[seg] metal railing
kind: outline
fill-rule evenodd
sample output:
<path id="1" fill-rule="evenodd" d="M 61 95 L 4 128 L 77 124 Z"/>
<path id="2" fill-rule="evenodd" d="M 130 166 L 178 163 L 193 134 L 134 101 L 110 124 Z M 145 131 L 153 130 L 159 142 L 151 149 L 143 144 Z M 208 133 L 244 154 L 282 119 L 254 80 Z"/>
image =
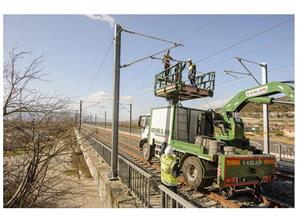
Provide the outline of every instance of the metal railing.
<path id="1" fill-rule="evenodd" d="M 262 144 L 261 143 L 256 141 L 251 141 L 250 139 L 250 145 L 255 147 L 259 149 L 262 149 Z"/>
<path id="2" fill-rule="evenodd" d="M 155 91 L 168 86 L 169 85 L 175 84 L 180 85 L 182 82 L 182 72 L 185 67 L 185 64 L 181 63 L 177 63 L 169 68 L 155 75 L 155 82 L 154 89 Z"/>
<path id="3" fill-rule="evenodd" d="M 161 207 L 164 208 L 195 208 L 195 206 L 178 195 L 163 185 L 159 185 L 159 189 L 161 190 Z"/>
<path id="4" fill-rule="evenodd" d="M 215 87 L 215 72 L 210 72 L 205 74 L 199 75 L 197 76 L 195 81 L 197 86 L 197 88 L 211 90 L 213 91 Z"/>
<path id="5" fill-rule="evenodd" d="M 118 157 L 118 170 L 119 176 L 123 183 L 126 184 L 129 189 L 142 203 L 146 207 L 150 207 L 150 187 L 151 175 L 124 157 L 120 155 Z M 81 132 L 88 141 L 105 162 L 110 166 L 111 164 L 111 148 L 101 142 L 91 135 L 92 134 L 84 129 L 83 128 Z"/>
<path id="6" fill-rule="evenodd" d="M 181 62 L 178 63 L 163 71 L 155 75 L 155 83 L 154 88 L 155 92 L 159 90 L 168 86 L 174 86 L 178 90 L 180 86 L 184 84 L 190 84 L 190 80 L 188 79 L 183 80 L 182 73 L 184 71 L 186 64 Z M 196 74 L 194 81 L 195 81 L 196 88 L 209 90 L 213 91 L 215 87 L 215 72 L 207 72 L 209 73 Z"/>
<path id="7" fill-rule="evenodd" d="M 294 161 L 295 157 L 294 145 L 290 145 L 279 143 L 273 143 L 273 144 L 270 148 L 270 154 L 272 154 L 276 156 L 277 160 L 282 161 Z M 262 145 L 260 142 L 254 141 L 250 141 L 250 145 L 254 146 L 258 148 L 262 149 Z"/>
<path id="8" fill-rule="evenodd" d="M 295 157 L 294 146 L 292 145 L 285 145 L 280 143 L 275 143 L 270 151 L 270 153 L 275 155 L 278 160 L 282 161 L 294 161 Z"/>
<path id="9" fill-rule="evenodd" d="M 128 187 L 134 195 L 138 197 L 145 207 L 150 207 L 150 183 L 151 175 L 140 168 L 131 162 L 124 158 L 120 156 L 118 160 L 119 162 L 119 176 L 122 180 Z"/>

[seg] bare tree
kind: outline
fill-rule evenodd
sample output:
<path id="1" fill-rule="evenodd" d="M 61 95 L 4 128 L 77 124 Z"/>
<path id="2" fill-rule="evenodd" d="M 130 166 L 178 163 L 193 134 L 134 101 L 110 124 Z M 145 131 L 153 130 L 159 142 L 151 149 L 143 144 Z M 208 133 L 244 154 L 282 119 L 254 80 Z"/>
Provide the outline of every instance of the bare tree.
<path id="1" fill-rule="evenodd" d="M 42 65 L 44 60 L 44 56 L 39 56 L 30 61 L 28 67 L 24 65 L 31 53 L 14 48 L 9 54 L 9 58 L 4 67 L 4 101 L 3 105 L 4 127 L 4 149 L 11 149 L 19 151 L 22 155 L 12 156 L 4 159 L 4 207 L 54 207 L 58 200 L 72 197 L 73 191 L 69 185 L 65 185 L 65 176 L 63 179 L 60 171 L 57 169 L 67 163 L 69 155 L 72 153 L 71 147 L 74 141 L 73 128 L 73 119 L 70 112 L 67 110 L 68 100 L 57 96 L 44 96 L 36 90 L 32 88 L 32 82 L 41 80 L 45 75 L 42 70 Z M 18 118 L 18 114 L 23 114 L 22 119 Z"/>

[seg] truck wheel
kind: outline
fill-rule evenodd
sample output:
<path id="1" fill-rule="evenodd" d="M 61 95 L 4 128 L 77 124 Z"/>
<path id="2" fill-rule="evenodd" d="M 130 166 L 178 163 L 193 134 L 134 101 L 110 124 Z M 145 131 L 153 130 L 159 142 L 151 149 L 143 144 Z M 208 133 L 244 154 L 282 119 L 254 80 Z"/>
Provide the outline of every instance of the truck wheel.
<path id="1" fill-rule="evenodd" d="M 153 151 L 152 146 L 150 146 L 147 142 L 143 144 L 142 149 L 144 159 L 148 162 L 152 159 L 153 155 Z"/>
<path id="2" fill-rule="evenodd" d="M 199 162 L 198 161 L 198 157 L 192 156 L 191 156 L 187 158 L 183 164 L 182 168 L 183 174 L 184 179 L 188 186 L 195 189 L 200 189 L 204 187 L 206 180 L 207 179 L 203 179 L 203 170 Z"/>

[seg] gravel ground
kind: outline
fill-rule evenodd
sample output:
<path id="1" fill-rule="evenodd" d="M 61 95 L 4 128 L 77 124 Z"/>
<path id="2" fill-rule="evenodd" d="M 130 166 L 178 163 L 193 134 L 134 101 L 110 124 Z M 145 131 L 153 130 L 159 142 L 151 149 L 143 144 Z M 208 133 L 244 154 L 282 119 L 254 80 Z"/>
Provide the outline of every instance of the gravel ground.
<path id="1" fill-rule="evenodd" d="M 289 206 L 290 207 L 294 207 L 294 182 L 292 181 L 287 181 L 277 180 L 279 181 L 274 181 L 264 186 L 263 187 L 263 195 L 272 198 L 273 200 L 277 200 Z"/>

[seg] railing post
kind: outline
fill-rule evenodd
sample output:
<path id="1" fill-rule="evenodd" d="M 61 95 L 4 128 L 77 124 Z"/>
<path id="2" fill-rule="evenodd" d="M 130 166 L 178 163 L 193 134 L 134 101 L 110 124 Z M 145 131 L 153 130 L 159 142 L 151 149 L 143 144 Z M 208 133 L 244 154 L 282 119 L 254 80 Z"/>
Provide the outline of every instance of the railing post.
<path id="1" fill-rule="evenodd" d="M 168 208 L 168 199 L 169 195 L 166 193 L 164 193 L 164 198 L 165 196 L 164 200 L 165 198 L 164 202 L 164 206 L 166 206 L 163 208 Z"/>
<path id="2" fill-rule="evenodd" d="M 150 177 L 148 177 L 147 180 L 148 180 L 146 190 L 147 188 L 147 193 L 146 191 L 147 195 L 147 200 L 146 198 L 147 203 L 147 207 L 150 207 Z"/>
<path id="3" fill-rule="evenodd" d="M 165 193 L 162 189 L 161 191 L 161 204 L 162 208 L 165 208 Z"/>
<path id="4" fill-rule="evenodd" d="M 131 186 L 131 181 L 130 183 L 131 179 L 131 172 L 130 165 L 128 165 L 128 187 L 130 190 Z"/>

